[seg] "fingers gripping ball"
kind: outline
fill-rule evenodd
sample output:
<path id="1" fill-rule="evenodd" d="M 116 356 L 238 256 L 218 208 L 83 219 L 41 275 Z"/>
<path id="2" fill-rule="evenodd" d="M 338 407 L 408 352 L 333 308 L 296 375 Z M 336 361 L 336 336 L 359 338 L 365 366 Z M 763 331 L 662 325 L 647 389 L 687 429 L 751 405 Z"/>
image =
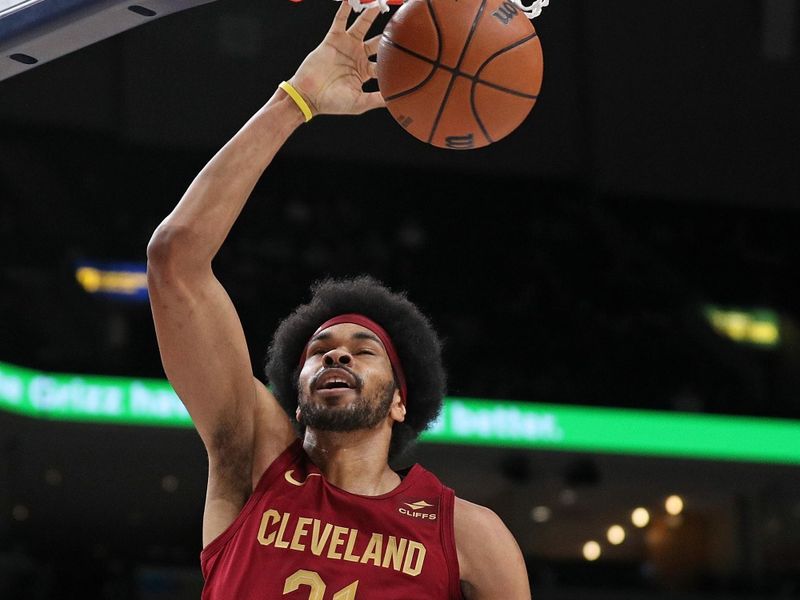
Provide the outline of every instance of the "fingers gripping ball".
<path id="1" fill-rule="evenodd" d="M 537 100 L 543 77 L 543 57 L 541 44 L 531 20 L 510 0 L 409 0 L 398 9 L 384 28 L 377 53 L 377 82 L 391 115 L 410 134 L 428 144 L 447 149 L 472 149 L 489 145 L 509 135 L 526 119 Z"/>

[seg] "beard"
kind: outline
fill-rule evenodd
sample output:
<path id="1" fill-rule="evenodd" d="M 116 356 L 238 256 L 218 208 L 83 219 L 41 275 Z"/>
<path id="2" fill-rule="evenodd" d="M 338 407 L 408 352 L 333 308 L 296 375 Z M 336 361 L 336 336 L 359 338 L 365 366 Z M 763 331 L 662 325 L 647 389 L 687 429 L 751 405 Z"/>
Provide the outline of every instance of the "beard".
<path id="1" fill-rule="evenodd" d="M 374 428 L 388 415 L 394 395 L 395 387 L 394 382 L 389 382 L 368 397 L 360 395 L 356 400 L 345 406 L 331 406 L 309 402 L 307 398 L 299 406 L 301 425 L 324 431 L 345 432 Z"/>

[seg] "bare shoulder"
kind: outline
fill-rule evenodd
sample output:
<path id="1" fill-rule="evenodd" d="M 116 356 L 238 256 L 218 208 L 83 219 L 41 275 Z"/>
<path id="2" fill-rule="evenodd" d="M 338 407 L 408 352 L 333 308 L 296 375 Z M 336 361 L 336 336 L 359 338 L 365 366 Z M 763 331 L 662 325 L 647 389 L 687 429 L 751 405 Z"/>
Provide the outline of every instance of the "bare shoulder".
<path id="1" fill-rule="evenodd" d="M 508 528 L 499 516 L 489 508 L 456 497 L 454 511 L 454 526 L 462 589 L 467 600 L 530 600 L 531 594 L 526 565 L 518 543 Z"/>
<path id="2" fill-rule="evenodd" d="M 244 493 L 244 501 L 255 486 L 266 469 L 296 438 L 297 434 L 287 415 L 271 391 L 257 378 L 253 377 L 252 400 L 249 404 L 250 410 L 229 414 L 218 419 L 213 432 L 213 443 L 209 445 L 210 478 L 222 484 L 222 489 L 232 487 L 224 483 L 233 484 L 234 489 Z"/>
<path id="3" fill-rule="evenodd" d="M 203 525 L 203 539 L 205 546 L 226 529 L 236 518 L 266 469 L 297 437 L 296 433 L 287 415 L 269 389 L 254 377 L 254 407 L 251 414 L 238 416 L 237 420 L 219 424 L 215 434 L 216 441 L 209 451 L 209 474 Z"/>

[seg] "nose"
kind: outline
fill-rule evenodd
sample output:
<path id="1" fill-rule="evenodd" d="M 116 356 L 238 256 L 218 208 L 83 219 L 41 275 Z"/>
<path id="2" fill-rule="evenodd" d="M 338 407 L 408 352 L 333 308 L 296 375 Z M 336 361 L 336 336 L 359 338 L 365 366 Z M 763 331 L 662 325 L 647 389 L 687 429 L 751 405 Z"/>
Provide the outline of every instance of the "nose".
<path id="1" fill-rule="evenodd" d="M 323 364 L 327 367 L 332 367 L 337 365 L 347 365 L 351 363 L 352 357 L 348 351 L 336 348 L 338 349 L 333 349 L 324 354 L 323 359 Z"/>

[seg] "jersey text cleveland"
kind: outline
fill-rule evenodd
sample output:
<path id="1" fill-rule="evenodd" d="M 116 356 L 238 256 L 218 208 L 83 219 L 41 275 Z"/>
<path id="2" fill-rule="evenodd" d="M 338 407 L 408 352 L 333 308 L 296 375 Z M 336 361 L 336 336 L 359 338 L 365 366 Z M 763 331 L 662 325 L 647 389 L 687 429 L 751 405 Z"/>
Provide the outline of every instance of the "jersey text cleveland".
<path id="1" fill-rule="evenodd" d="M 297 551 L 309 551 L 316 556 L 331 559 L 367 564 L 402 572 L 408 575 L 417 576 L 422 572 L 427 550 L 424 545 L 416 541 L 378 533 L 364 534 L 355 529 L 323 522 L 318 519 L 300 516 L 293 517 L 289 512 L 280 513 L 272 508 L 263 512 L 257 538 L 260 545 Z"/>

